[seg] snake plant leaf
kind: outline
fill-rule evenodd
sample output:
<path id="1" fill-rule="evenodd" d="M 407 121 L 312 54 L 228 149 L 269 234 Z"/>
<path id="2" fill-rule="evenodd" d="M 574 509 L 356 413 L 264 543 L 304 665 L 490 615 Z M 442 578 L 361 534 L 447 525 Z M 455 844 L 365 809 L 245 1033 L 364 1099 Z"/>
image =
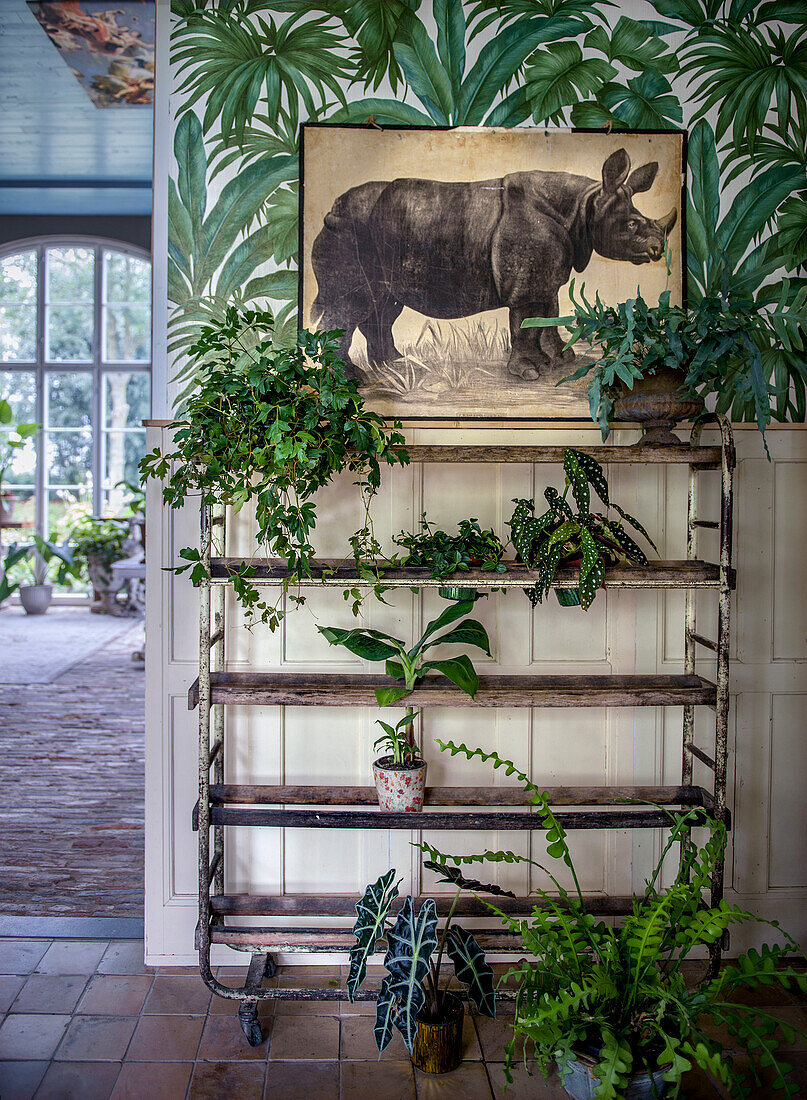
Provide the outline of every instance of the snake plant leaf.
<path id="1" fill-rule="evenodd" d="M 393 645 L 377 632 L 355 628 L 351 630 L 318 626 L 317 629 L 330 644 L 343 646 L 351 652 L 365 660 L 374 661 L 384 660 L 398 655 L 399 651 L 397 647 Z"/>
<path id="2" fill-rule="evenodd" d="M 479 678 L 469 658 L 464 654 L 456 658 L 424 662 L 421 667 L 423 671 L 433 670 L 441 673 L 454 683 L 464 692 L 473 698 L 478 690 Z"/>
<path id="3" fill-rule="evenodd" d="M 374 883 L 367 886 L 364 895 L 356 905 L 357 919 L 352 930 L 357 942 L 350 950 L 350 966 L 346 985 L 350 1003 L 354 1001 L 356 992 L 366 976 L 367 958 L 375 952 L 377 941 L 385 935 L 386 923 L 392 902 L 398 895 L 400 882 L 394 882 L 396 871 L 392 867 Z"/>
<path id="4" fill-rule="evenodd" d="M 599 92 L 617 73 L 617 69 L 601 58 L 589 57 L 584 58 L 580 45 L 574 41 L 550 43 L 544 50 L 537 51 L 525 74 L 525 93 L 530 103 L 534 122 L 562 122 L 564 109 L 591 95 Z"/>
<path id="5" fill-rule="evenodd" d="M 590 508 L 590 499 L 589 484 L 587 476 L 580 464 L 576 452 L 570 448 L 566 448 L 564 452 L 563 468 L 570 485 L 575 502 L 581 515 L 588 516 Z"/>
<path id="6" fill-rule="evenodd" d="M 454 96 L 449 76 L 442 64 L 426 29 L 419 20 L 414 20 L 408 25 L 406 40 L 394 42 L 393 49 L 395 58 L 403 73 L 408 85 L 423 105 L 435 124 L 449 126 L 455 119 Z"/>
<path id="7" fill-rule="evenodd" d="M 422 984 L 428 973 L 429 961 L 437 943 L 437 915 L 434 901 L 430 898 L 425 900 L 417 916 L 414 912 L 414 900 L 407 895 L 394 926 L 387 934 L 388 949 L 384 961 L 390 980 L 390 989 L 397 1001 L 397 1013 L 394 1021 L 402 1035 L 406 1048 L 411 1054 L 414 1044 L 417 1015 L 426 1000 Z"/>
<path id="8" fill-rule="evenodd" d="M 489 639 L 485 627 L 476 619 L 467 619 L 451 630 L 428 642 L 423 648 L 423 652 L 437 645 L 450 644 L 470 645 L 482 649 L 487 655 L 491 656 Z"/>
<path id="9" fill-rule="evenodd" d="M 657 70 L 649 69 L 628 80 L 626 86 L 616 83 L 608 83 L 597 97 L 599 102 L 633 129 L 668 129 L 671 124 L 681 125 L 683 121 L 682 108 L 667 78 Z"/>
<path id="10" fill-rule="evenodd" d="M 485 884 L 473 879 L 466 878 L 458 867 L 430 860 L 426 860 L 422 866 L 432 871 L 438 876 L 438 881 L 450 883 L 460 889 L 465 889 L 475 892 L 484 892 L 493 895 L 515 898 L 516 896 L 512 891 L 506 890 L 495 884 Z"/>
<path id="11" fill-rule="evenodd" d="M 601 553 L 595 539 L 587 529 L 583 528 L 581 532 L 581 540 L 582 560 L 579 577 L 578 588 L 580 604 L 585 611 L 589 608 L 603 582 L 605 574 L 605 564 Z"/>
<path id="12" fill-rule="evenodd" d="M 618 61 L 626 67 L 637 72 L 641 72 L 651 68 L 663 73 L 672 73 L 678 70 L 679 64 L 675 56 L 661 39 L 656 36 L 647 26 L 627 16 L 621 16 L 609 37 L 604 27 L 598 26 L 586 36 L 585 46 L 590 49 L 596 49 L 606 55 L 611 62 Z"/>
<path id="13" fill-rule="evenodd" d="M 466 24 L 462 0 L 433 0 L 433 13 L 437 28 L 437 50 L 440 61 L 451 83 L 452 98 L 456 101 L 461 85 L 465 69 L 466 55 L 465 39 L 466 35 Z"/>
<path id="14" fill-rule="evenodd" d="M 397 1003 L 393 988 L 392 978 L 387 974 L 382 981 L 376 1000 L 376 1017 L 374 1025 L 374 1035 L 379 1053 L 382 1053 L 391 1040 L 396 1019 L 397 1011 Z"/>
<path id="15" fill-rule="evenodd" d="M 494 980 L 493 972 L 486 960 L 484 953 L 470 932 L 457 925 L 452 925 L 449 929 L 446 941 L 446 949 L 454 965 L 457 979 L 467 985 L 470 997 L 480 1013 L 493 1018 L 496 1014 Z"/>

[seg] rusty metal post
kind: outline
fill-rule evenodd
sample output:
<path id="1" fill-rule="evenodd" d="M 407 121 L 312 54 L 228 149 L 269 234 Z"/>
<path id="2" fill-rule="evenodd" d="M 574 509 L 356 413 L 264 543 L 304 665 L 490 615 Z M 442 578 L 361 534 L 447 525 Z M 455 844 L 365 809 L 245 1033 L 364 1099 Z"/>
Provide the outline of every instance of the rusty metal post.
<path id="1" fill-rule="evenodd" d="M 697 555 L 697 529 L 698 471 L 691 463 L 688 468 L 688 487 L 686 553 L 687 560 L 694 560 Z M 695 675 L 695 648 L 694 635 L 696 624 L 695 593 L 688 586 L 685 591 L 685 637 L 684 668 L 686 675 Z M 682 785 L 691 787 L 693 779 L 693 760 L 690 748 L 694 741 L 694 727 L 695 711 L 694 706 L 684 706 L 683 717 L 682 762 Z M 690 447 L 698 447 L 702 430 L 702 422 L 698 421 L 693 426 L 690 438 Z"/>
<path id="2" fill-rule="evenodd" d="M 197 941 L 201 976 L 206 983 L 214 982 L 210 964 L 210 917 L 211 913 L 209 888 L 210 852 L 210 801 L 209 796 L 211 689 L 211 593 L 210 570 L 211 522 L 210 508 L 203 500 L 201 504 L 200 531 L 200 554 L 205 573 L 199 584 L 200 607 L 199 632 L 199 698 L 198 717 L 199 727 L 198 778 L 198 865 L 199 887 L 199 919 L 197 931 Z"/>
<path id="3" fill-rule="evenodd" d="M 212 601 L 212 620 L 211 671 L 223 671 L 225 659 L 225 585 L 210 585 Z M 213 764 L 213 783 L 223 785 L 225 773 L 225 720 L 224 705 L 211 705 L 212 716 L 213 745 L 220 745 Z M 212 883 L 213 894 L 219 895 L 224 893 L 225 870 L 225 838 L 223 825 L 215 825 L 213 831 L 214 840 L 213 857 L 216 865 Z M 224 506 L 213 508 L 211 516 L 211 552 L 218 556 L 225 556 L 226 530 L 225 526 L 226 510 Z"/>

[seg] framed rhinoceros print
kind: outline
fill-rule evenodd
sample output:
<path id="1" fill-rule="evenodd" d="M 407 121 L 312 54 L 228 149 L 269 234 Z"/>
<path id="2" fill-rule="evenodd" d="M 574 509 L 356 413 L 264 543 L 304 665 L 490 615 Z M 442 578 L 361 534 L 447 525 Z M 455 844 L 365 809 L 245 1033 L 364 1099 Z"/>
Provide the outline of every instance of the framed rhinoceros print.
<path id="1" fill-rule="evenodd" d="M 680 303 L 683 291 L 682 189 L 686 138 L 682 132 L 593 132 L 527 129 L 381 128 L 312 124 L 303 127 L 301 207 L 301 320 L 309 328 L 345 330 L 340 347 L 350 375 L 358 380 L 368 406 L 381 414 L 409 419 L 588 419 L 586 380 L 557 386 L 578 364 L 583 348 L 564 348 L 568 333 L 556 327 L 521 329 L 523 318 L 568 314 L 570 281 L 613 304 L 641 292 L 652 303 L 666 287 Z"/>

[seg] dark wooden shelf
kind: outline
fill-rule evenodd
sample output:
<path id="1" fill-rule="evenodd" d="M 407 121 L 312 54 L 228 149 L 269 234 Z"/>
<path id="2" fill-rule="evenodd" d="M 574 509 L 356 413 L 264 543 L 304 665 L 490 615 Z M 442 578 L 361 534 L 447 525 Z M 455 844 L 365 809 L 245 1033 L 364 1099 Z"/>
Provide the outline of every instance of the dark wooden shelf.
<path id="1" fill-rule="evenodd" d="M 719 565 L 699 560 L 656 560 L 644 565 L 625 563 L 607 567 L 604 588 L 718 588 L 720 583 Z M 381 583 L 387 587 L 426 587 L 522 588 L 533 585 L 538 578 L 537 572 L 519 563 L 507 562 L 507 572 L 502 574 L 474 568 L 442 580 L 431 577 L 428 567 L 397 567 L 383 570 Z M 280 586 L 288 576 L 288 570 L 283 559 L 218 557 L 211 559 L 211 576 L 214 581 L 227 582 L 239 567 L 246 564 L 254 568 L 251 583 Z M 299 581 L 300 587 L 349 587 L 371 588 L 376 582 L 360 578 L 352 559 L 321 559 L 312 567 L 312 576 Z M 553 588 L 575 587 L 579 576 L 579 566 L 560 566 L 552 583 Z M 734 571 L 729 582 L 734 586 Z"/>
<path id="2" fill-rule="evenodd" d="M 483 676 L 474 700 L 443 677 L 429 675 L 407 698 L 407 706 L 542 707 L 671 706 L 716 704 L 716 685 L 697 675 L 565 675 Z M 312 706 L 378 706 L 374 690 L 392 686 L 397 682 L 384 675 L 350 675 L 338 673 L 218 672 L 211 674 L 211 691 L 213 704 Z M 192 710 L 199 704 L 199 678 L 189 688 L 188 705 Z"/>
<path id="3" fill-rule="evenodd" d="M 412 462 L 492 463 L 563 463 L 565 447 L 560 445 L 423 445 L 409 444 L 406 448 Z M 701 467 L 721 467 L 721 448 L 717 446 L 690 447 L 686 442 L 679 445 L 648 446 L 640 443 L 632 446 L 619 446 L 609 445 L 574 448 L 591 455 L 603 464 L 617 463 L 666 464 L 672 463 L 695 464 Z"/>

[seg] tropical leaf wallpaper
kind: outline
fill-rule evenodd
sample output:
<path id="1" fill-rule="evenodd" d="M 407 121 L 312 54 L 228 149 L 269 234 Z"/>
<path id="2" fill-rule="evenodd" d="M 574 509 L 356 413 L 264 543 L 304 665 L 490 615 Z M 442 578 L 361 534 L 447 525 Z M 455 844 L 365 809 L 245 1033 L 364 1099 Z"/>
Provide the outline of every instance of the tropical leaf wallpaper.
<path id="1" fill-rule="evenodd" d="M 173 311 L 169 349 L 179 361 L 201 323 L 231 301 L 270 303 L 276 315 L 276 340 L 294 340 L 297 292 L 298 126 L 307 120 L 398 125 L 532 125 L 617 129 L 688 127 L 690 136 L 687 217 L 688 292 L 691 303 L 710 292 L 731 292 L 788 309 L 807 285 L 807 0 L 633 0 L 629 7 L 603 0 L 284 0 L 173 0 L 172 62 L 175 75 L 175 171 L 169 191 L 169 294 Z M 775 418 L 804 420 L 807 412 L 807 364 L 788 338 L 761 347 Z M 753 418 L 753 410 L 735 395 L 729 376 L 719 407 L 737 419 Z M 180 370 L 178 378 L 186 390 L 194 381 Z"/>

